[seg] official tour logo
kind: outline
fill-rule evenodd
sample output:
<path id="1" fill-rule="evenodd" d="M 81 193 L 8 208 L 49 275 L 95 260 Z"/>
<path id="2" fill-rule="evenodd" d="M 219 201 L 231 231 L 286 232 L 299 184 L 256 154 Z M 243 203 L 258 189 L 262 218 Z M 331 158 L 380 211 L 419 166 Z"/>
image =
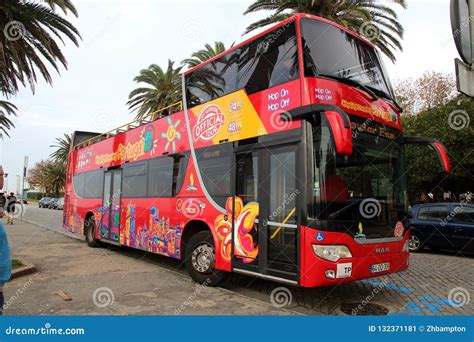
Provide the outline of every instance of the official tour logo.
<path id="1" fill-rule="evenodd" d="M 200 139 L 205 141 L 209 141 L 213 139 L 217 134 L 219 130 L 225 122 L 225 116 L 219 107 L 215 105 L 209 105 L 201 111 L 199 115 L 193 131 L 194 139 L 196 141 Z"/>

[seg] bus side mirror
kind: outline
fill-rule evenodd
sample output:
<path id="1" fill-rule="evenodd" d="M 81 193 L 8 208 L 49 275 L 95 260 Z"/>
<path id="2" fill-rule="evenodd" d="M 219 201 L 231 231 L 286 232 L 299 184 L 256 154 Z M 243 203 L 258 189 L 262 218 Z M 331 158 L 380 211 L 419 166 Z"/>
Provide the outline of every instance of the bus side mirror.
<path id="1" fill-rule="evenodd" d="M 441 142 L 437 140 L 432 138 L 420 137 L 404 137 L 403 143 L 406 145 L 409 144 L 413 144 L 426 145 L 434 149 L 443 168 L 446 173 L 450 173 L 451 169 L 451 166 L 446 147 Z"/>
<path id="2" fill-rule="evenodd" d="M 285 121 L 306 118 L 317 115 L 325 115 L 330 126 L 335 142 L 337 152 L 342 155 L 351 155 L 353 147 L 352 136 L 352 131 L 350 119 L 346 112 L 345 112 L 338 106 L 331 104 L 313 104 L 293 109 L 288 112 L 284 112 L 280 113 L 280 120 Z"/>
<path id="3" fill-rule="evenodd" d="M 337 153 L 341 155 L 351 155 L 353 151 L 352 131 L 349 118 L 346 113 L 342 114 L 338 111 L 325 111 L 325 115 L 331 128 L 335 143 Z"/>

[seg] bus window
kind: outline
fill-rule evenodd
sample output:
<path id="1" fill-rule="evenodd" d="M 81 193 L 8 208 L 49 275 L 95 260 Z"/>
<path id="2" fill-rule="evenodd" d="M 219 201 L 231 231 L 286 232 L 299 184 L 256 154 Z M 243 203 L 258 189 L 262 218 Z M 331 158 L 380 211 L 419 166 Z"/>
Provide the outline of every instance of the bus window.
<path id="1" fill-rule="evenodd" d="M 245 88 L 248 94 L 273 87 L 297 78 L 298 74 L 297 44 L 295 32 L 295 25 L 292 21 L 288 27 L 283 26 L 270 33 L 262 38 L 253 41 L 242 47 L 239 60 L 238 82 L 237 86 L 239 89 Z"/>
<path id="2" fill-rule="evenodd" d="M 123 183 L 122 185 L 123 189 L 123 197 L 133 197 L 140 198 L 147 197 L 147 162 L 142 162 L 140 163 L 128 164 L 124 166 Z"/>
<path id="3" fill-rule="evenodd" d="M 169 155 L 150 160 L 149 166 L 148 187 L 148 197 L 174 197 L 180 190 L 183 183 L 189 157 L 189 152 L 184 153 Z"/>
<path id="4" fill-rule="evenodd" d="M 187 100 L 190 107 L 205 103 L 214 99 L 236 91 L 236 84 L 238 65 L 238 58 L 239 54 L 238 50 L 235 50 L 218 59 L 203 66 L 193 72 L 186 80 L 187 86 Z"/>
<path id="5" fill-rule="evenodd" d="M 225 206 L 226 199 L 231 195 L 231 171 L 233 160 L 233 152 L 232 143 L 224 144 L 209 148 L 204 148 L 196 151 L 198 163 L 203 181 L 206 188 L 209 193 L 219 205 Z"/>
<path id="6" fill-rule="evenodd" d="M 103 181 L 104 174 L 102 169 L 91 171 L 85 173 L 84 198 L 101 198 L 102 195 Z"/>
<path id="7" fill-rule="evenodd" d="M 85 175 L 86 174 L 82 173 L 73 176 L 73 184 L 75 193 L 80 197 L 84 197 L 85 176 Z"/>

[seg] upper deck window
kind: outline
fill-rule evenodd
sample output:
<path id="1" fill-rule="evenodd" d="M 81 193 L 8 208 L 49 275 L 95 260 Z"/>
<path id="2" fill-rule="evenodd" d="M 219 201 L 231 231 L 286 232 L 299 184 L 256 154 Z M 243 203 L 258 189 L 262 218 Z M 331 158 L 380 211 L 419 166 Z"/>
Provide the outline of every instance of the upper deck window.
<path id="1" fill-rule="evenodd" d="M 392 89 L 388 79 L 385 74 L 380 60 L 374 48 L 363 41 L 343 30 L 333 25 L 321 21 L 310 19 L 303 19 L 301 22 L 305 77 L 330 76 L 355 80 L 365 85 L 382 91 L 390 95 L 393 95 Z"/>
<path id="2" fill-rule="evenodd" d="M 249 94 L 282 84 L 297 78 L 299 73 L 296 35 L 294 22 L 289 22 L 266 35 L 250 42 L 238 49 L 232 51 L 220 58 L 197 69 L 186 77 L 187 103 L 191 107 L 201 104 L 244 88 Z"/>

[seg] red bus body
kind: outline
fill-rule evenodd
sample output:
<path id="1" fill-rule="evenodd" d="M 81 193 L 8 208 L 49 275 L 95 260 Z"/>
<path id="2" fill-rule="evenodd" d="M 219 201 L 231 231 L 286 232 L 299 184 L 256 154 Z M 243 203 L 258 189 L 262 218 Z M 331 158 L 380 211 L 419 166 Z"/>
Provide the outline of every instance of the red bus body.
<path id="1" fill-rule="evenodd" d="M 187 76 L 221 57 L 239 49 L 250 42 L 290 23 L 295 24 L 298 49 L 299 76 L 291 81 L 249 94 L 244 88 L 204 103 L 193 106 L 159 119 L 97 141 L 76 144 L 70 155 L 65 191 L 64 228 L 71 233 L 83 235 L 86 220 L 93 218 L 95 225 L 95 238 L 108 242 L 180 259 L 184 258 L 185 244 L 197 230 L 208 229 L 212 234 L 215 251 L 215 269 L 231 272 L 239 270 L 243 273 L 306 287 L 325 286 L 383 275 L 408 269 L 410 256 L 406 247 L 410 232 L 403 227 L 403 220 L 389 223 L 397 228 L 394 235 L 371 239 L 363 239 L 365 224 L 356 222 L 360 230 L 360 235 L 319 228 L 317 219 L 309 221 L 306 203 L 316 198 L 314 181 L 307 181 L 311 151 L 305 138 L 310 124 L 304 119 L 283 120 L 279 115 L 310 106 L 323 104 L 334 105 L 350 115 L 387 128 L 387 132 L 400 132 L 390 137 L 395 138 L 402 135 L 402 127 L 397 105 L 382 97 L 372 100 L 364 92 L 349 85 L 331 79 L 305 76 L 300 21 L 308 19 L 338 27 L 369 46 L 370 42 L 326 20 L 308 15 L 298 14 L 186 73 Z M 262 241 L 262 229 L 267 229 L 267 220 L 259 215 L 259 205 L 266 205 L 260 200 L 247 202 L 239 197 L 236 188 L 238 166 L 230 168 L 231 191 L 226 201 L 216 202 L 206 188 L 195 154 L 205 158 L 224 152 L 211 149 L 225 144 L 245 149 L 243 141 L 252 140 L 266 147 L 264 140 L 285 132 L 296 133 L 292 135 L 289 151 L 294 147 L 297 164 L 298 194 L 293 212 L 295 231 L 294 252 L 294 269 L 272 257 L 272 236 L 282 234 L 276 226 Z M 128 174 L 147 178 L 152 160 L 161 157 L 167 163 L 166 155 L 173 161 L 172 174 L 173 188 L 169 197 L 128 197 L 123 194 Z M 93 191 L 93 196 L 87 196 L 88 178 L 94 170 L 102 176 L 100 172 L 109 173 L 105 181 L 95 177 L 94 184 L 103 186 L 105 182 L 115 182 L 120 191 L 108 203 L 103 190 Z M 346 246 L 350 251 L 351 257 L 330 261 L 315 254 L 314 245 Z M 260 155 L 270 164 L 274 153 L 262 149 Z M 339 132 L 333 129 L 333 138 L 337 142 L 343 139 L 344 129 Z M 334 128 L 340 117 L 327 115 L 329 125 Z M 350 155 L 352 146 L 337 146 L 337 150 Z M 266 189 L 275 193 L 275 183 L 270 179 Z M 152 181 L 158 192 L 161 187 L 158 181 L 149 179 L 146 188 Z M 259 222 L 259 231 L 251 232 L 254 222 Z M 127 191 L 138 192 L 141 182 Z M 235 154 L 236 160 L 248 160 L 240 154 Z M 387 269 L 372 267 L 380 264 L 389 265 Z M 122 173 L 130 164 L 138 167 Z M 271 171 L 272 166 L 263 166 L 264 170 Z M 288 227 L 287 233 L 291 236 L 293 227 Z M 357 128 L 351 120 L 352 132 Z M 273 143 L 278 146 L 278 138 Z M 286 144 L 281 150 L 285 153 Z"/>

